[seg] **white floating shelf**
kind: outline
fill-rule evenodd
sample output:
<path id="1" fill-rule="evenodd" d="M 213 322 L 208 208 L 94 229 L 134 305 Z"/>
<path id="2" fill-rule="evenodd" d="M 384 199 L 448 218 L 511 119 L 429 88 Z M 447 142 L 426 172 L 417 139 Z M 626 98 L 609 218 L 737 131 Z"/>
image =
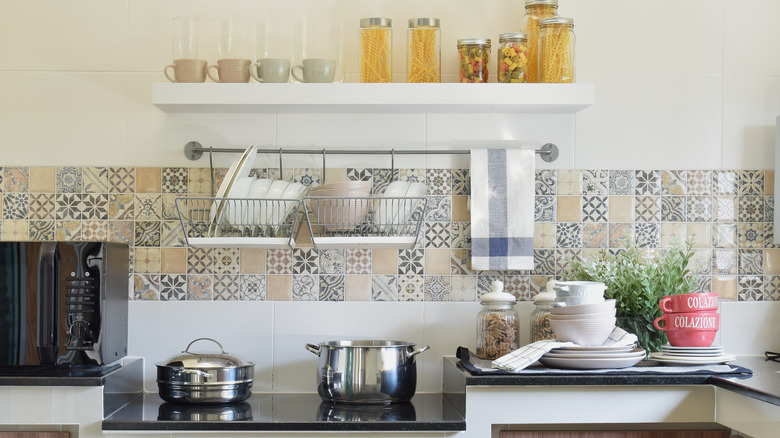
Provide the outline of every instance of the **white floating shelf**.
<path id="1" fill-rule="evenodd" d="M 417 112 L 450 113 L 576 113 L 595 103 L 595 84 L 503 84 L 499 83 L 471 84 L 450 83 L 428 84 L 395 83 L 381 84 L 344 83 L 312 84 L 291 83 L 277 84 L 242 83 L 153 83 L 152 103 L 164 111 L 174 113 L 321 113 L 328 112 L 351 113 L 413 113 Z"/>

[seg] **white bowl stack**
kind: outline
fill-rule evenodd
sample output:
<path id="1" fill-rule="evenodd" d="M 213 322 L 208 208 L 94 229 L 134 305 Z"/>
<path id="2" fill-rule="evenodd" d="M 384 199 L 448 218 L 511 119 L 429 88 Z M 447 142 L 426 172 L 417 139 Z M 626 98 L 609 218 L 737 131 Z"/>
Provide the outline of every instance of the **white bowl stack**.
<path id="1" fill-rule="evenodd" d="M 550 324 L 552 329 L 559 341 L 568 341 L 586 347 L 600 346 L 604 343 L 615 328 L 616 318 L 615 300 L 605 300 L 603 295 L 606 288 L 603 283 L 593 282 L 558 282 L 554 288 L 556 292 L 557 300 L 562 307 L 553 307 L 550 312 Z"/>

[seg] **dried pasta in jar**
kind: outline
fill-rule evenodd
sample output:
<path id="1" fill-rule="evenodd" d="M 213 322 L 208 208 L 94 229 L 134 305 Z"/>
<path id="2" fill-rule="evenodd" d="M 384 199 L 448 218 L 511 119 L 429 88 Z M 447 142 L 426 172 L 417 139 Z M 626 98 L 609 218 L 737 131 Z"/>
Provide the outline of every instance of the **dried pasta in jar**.
<path id="1" fill-rule="evenodd" d="M 392 82 L 392 20 L 388 18 L 365 18 L 360 20 L 360 82 L 365 83 L 385 83 Z"/>
<path id="2" fill-rule="evenodd" d="M 483 83 L 488 82 L 489 72 L 489 61 L 491 49 L 491 43 L 490 39 L 480 38 L 458 39 L 459 65 L 459 82 L 464 83 Z"/>
<path id="3" fill-rule="evenodd" d="M 418 18 L 409 20 L 409 26 L 407 34 L 407 82 L 414 83 L 441 83 L 440 58 L 440 37 L 439 18 Z"/>
<path id="4" fill-rule="evenodd" d="M 528 67 L 526 74 L 526 82 L 531 83 L 535 83 L 540 82 L 540 75 L 538 71 L 538 53 L 540 26 L 540 20 L 557 16 L 558 0 L 526 0 L 525 6 L 526 12 L 521 23 L 520 32 L 525 33 L 527 37 L 528 49 L 527 47 Z"/>
<path id="5" fill-rule="evenodd" d="M 518 32 L 500 34 L 499 42 L 500 43 L 497 54 L 497 81 L 501 83 L 522 83 L 526 82 L 526 73 L 528 68 L 527 41 L 525 34 Z"/>
<path id="6" fill-rule="evenodd" d="M 539 65 L 541 82 L 550 83 L 575 83 L 575 38 L 573 30 L 574 20 L 570 18 L 555 17 L 541 20 L 540 25 L 540 58 Z"/>

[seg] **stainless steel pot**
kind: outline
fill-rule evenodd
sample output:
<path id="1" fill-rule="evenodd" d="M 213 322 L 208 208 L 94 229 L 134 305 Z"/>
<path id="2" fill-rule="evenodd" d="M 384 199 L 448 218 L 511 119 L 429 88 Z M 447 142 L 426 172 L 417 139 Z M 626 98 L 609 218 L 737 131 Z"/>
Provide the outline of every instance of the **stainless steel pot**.
<path id="1" fill-rule="evenodd" d="M 199 338 L 192 341 L 183 352 L 157 364 L 157 380 L 160 397 L 167 402 L 178 403 L 228 403 L 242 401 L 250 397 L 254 371 L 254 363 L 248 362 L 225 352 L 220 343 L 210 338 Z M 219 346 L 221 353 L 194 353 L 189 351 L 191 345 L 200 340 L 210 340 Z"/>
<path id="2" fill-rule="evenodd" d="M 317 387 L 320 397 L 326 402 L 351 403 L 380 403 L 384 404 L 409 401 L 415 393 L 417 380 L 415 356 L 431 347 L 427 345 L 415 350 L 415 343 L 384 340 L 352 340 L 350 341 L 332 341 L 316 344 L 306 344 L 306 349 L 319 356 L 317 371 Z"/>

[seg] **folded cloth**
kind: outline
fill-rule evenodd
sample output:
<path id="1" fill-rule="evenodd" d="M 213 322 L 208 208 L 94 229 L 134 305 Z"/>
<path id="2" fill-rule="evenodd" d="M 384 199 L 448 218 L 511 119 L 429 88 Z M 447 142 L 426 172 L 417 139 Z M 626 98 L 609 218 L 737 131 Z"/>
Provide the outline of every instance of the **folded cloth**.
<path id="1" fill-rule="evenodd" d="M 577 346 L 572 342 L 562 342 L 554 340 L 542 340 L 526 345 L 503 356 L 493 361 L 491 365 L 495 368 L 516 372 L 528 367 L 552 349 L 570 346 Z M 619 327 L 615 327 L 607 339 L 601 346 L 635 346 L 638 339 L 636 335 L 627 332 Z"/>
<path id="2" fill-rule="evenodd" d="M 471 153 L 471 196 L 470 200 L 471 220 L 472 255 L 471 263 L 474 270 L 530 270 L 534 268 L 533 255 L 535 175 L 535 151 L 522 149 L 473 149 Z"/>

